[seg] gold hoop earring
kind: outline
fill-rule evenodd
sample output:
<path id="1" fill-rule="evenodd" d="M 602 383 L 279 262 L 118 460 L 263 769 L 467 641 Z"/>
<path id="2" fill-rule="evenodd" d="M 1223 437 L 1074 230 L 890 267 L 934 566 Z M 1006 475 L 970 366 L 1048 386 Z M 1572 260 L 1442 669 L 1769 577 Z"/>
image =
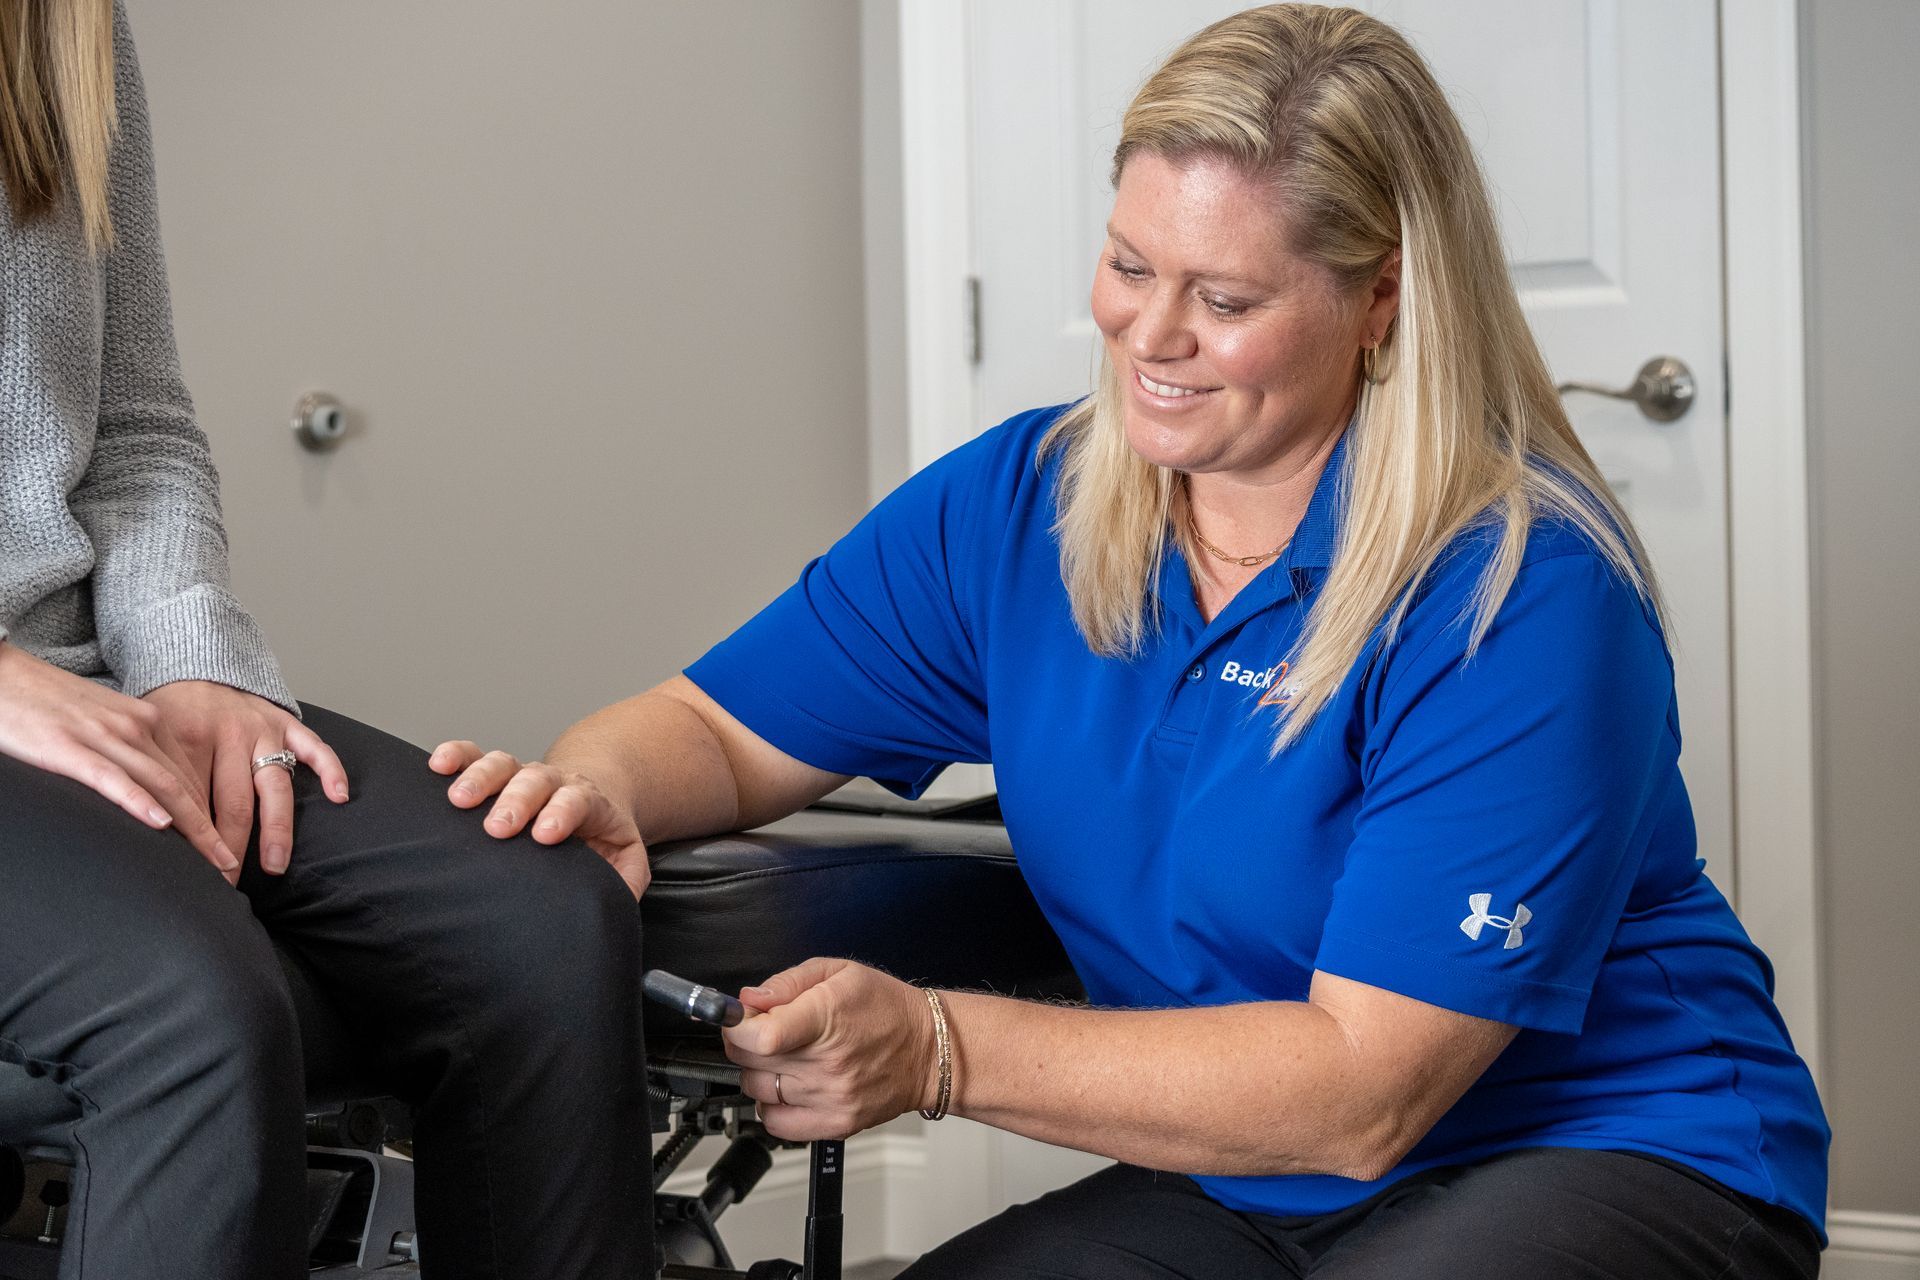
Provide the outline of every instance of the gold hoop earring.
<path id="1" fill-rule="evenodd" d="M 1380 380 L 1377 374 L 1377 346 L 1363 347 L 1363 376 L 1368 385 L 1378 385 Z"/>

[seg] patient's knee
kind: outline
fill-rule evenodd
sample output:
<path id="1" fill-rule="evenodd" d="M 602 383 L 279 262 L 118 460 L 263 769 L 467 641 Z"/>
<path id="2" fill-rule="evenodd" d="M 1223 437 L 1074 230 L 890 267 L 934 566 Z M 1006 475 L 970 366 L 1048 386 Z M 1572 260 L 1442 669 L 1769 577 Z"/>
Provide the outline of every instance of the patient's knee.
<path id="1" fill-rule="evenodd" d="M 515 991 L 536 1003 L 568 1003 L 637 982 L 640 936 L 639 905 L 614 869 L 586 847 L 572 843 L 531 853 L 497 883 L 497 910 L 490 915 L 486 953 L 495 991 Z"/>

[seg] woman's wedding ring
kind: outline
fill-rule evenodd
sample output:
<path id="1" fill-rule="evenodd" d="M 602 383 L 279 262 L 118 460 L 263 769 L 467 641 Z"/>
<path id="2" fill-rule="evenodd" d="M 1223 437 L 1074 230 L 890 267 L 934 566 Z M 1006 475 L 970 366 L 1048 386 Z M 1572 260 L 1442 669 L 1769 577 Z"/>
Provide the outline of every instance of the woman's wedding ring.
<path id="1" fill-rule="evenodd" d="M 279 751 L 260 756 L 252 761 L 252 771 L 257 773 L 261 768 L 272 766 L 283 768 L 290 774 L 294 772 L 298 761 L 294 751 L 284 749 Z"/>

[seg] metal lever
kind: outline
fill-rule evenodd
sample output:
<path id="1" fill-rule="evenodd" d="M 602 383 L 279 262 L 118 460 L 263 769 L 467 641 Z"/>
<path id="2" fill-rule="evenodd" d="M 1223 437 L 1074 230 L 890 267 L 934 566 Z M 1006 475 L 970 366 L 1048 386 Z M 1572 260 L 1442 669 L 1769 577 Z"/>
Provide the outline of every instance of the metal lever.
<path id="1" fill-rule="evenodd" d="M 1687 413 L 1695 397 L 1695 383 L 1690 370 L 1678 357 L 1656 356 L 1645 363 L 1637 373 L 1631 387 L 1616 389 L 1583 382 L 1566 382 L 1558 385 L 1557 390 L 1563 395 L 1571 391 L 1585 392 L 1633 402 L 1648 419 L 1662 423 L 1673 422 Z"/>

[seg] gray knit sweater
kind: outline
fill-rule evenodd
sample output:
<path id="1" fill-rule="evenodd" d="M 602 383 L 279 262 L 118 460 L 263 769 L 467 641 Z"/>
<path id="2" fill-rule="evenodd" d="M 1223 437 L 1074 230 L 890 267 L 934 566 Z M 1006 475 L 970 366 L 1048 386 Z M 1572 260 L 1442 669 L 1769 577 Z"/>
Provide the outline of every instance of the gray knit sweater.
<path id="1" fill-rule="evenodd" d="M 110 204 L 117 247 L 97 260 L 89 255 L 76 203 L 68 192 L 50 216 L 21 227 L 8 200 L 0 193 L 0 638 L 76 674 L 103 678 L 136 697 L 171 681 L 194 679 L 223 683 L 295 707 L 258 625 L 231 593 L 217 475 L 180 374 L 159 233 L 147 105 L 122 0 L 113 5 L 119 136 L 111 157 Z"/>

